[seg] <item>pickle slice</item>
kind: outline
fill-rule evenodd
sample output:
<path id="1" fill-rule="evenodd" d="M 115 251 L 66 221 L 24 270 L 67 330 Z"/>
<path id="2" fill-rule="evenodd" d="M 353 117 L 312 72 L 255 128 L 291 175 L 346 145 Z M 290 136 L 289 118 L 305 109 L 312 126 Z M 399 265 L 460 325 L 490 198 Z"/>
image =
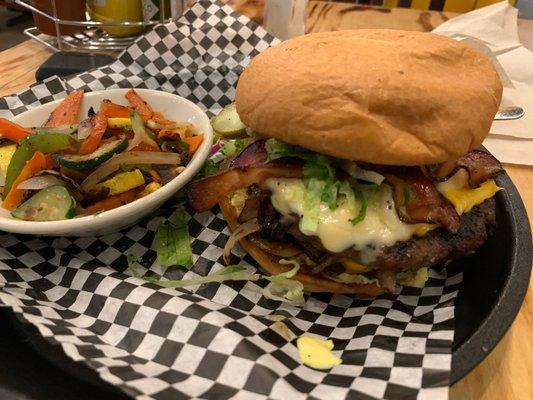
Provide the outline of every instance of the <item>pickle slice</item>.
<path id="1" fill-rule="evenodd" d="M 219 114 L 212 118 L 211 123 L 212 127 L 216 133 L 220 135 L 225 138 L 233 139 L 242 138 L 247 136 L 246 131 L 246 126 L 242 122 L 239 117 L 236 108 L 235 103 L 231 103 L 222 109 Z"/>

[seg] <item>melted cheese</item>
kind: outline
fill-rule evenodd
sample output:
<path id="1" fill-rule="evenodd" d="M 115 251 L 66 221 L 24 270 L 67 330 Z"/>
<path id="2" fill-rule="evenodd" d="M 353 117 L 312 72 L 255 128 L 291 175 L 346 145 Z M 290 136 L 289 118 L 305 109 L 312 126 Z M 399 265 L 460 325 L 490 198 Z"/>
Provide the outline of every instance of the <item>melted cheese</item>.
<path id="1" fill-rule="evenodd" d="M 304 204 L 304 199 L 306 190 L 302 179 L 284 179 L 270 178 L 265 183 L 268 189 L 272 192 L 271 199 L 274 208 L 284 216 L 296 215 L 300 217 L 300 229 L 304 234 L 317 236 L 325 248 L 329 251 L 337 253 L 353 247 L 360 252 L 361 260 L 364 264 L 374 261 L 377 250 L 383 247 L 390 246 L 399 241 L 405 241 L 410 239 L 413 235 L 422 236 L 439 226 L 432 224 L 406 224 L 400 220 L 395 209 L 392 194 L 392 189 L 387 185 L 381 185 L 378 191 L 368 190 L 364 192 L 367 205 L 366 217 L 354 226 L 350 220 L 357 216 L 361 205 L 357 202 L 355 209 L 341 202 L 335 210 L 331 210 L 327 204 L 321 203 L 318 224 L 316 231 L 307 231 L 301 226 Z M 480 187 L 473 189 L 468 188 L 468 175 L 466 171 L 461 169 L 447 181 L 437 184 L 437 190 L 445 196 L 454 206 L 459 215 L 468 212 L 475 206 L 492 197 L 500 189 L 493 180 L 486 181 Z M 345 265 L 346 272 L 357 273 L 364 272 L 365 266 L 354 264 Z"/>
<path id="2" fill-rule="evenodd" d="M 364 193 L 367 204 L 366 216 L 362 221 L 355 225 L 350 222 L 359 212 L 360 204 L 357 203 L 356 208 L 352 209 L 342 202 L 335 210 L 330 210 L 326 204 L 321 204 L 318 225 L 316 232 L 303 231 L 300 221 L 300 230 L 307 235 L 317 235 L 326 249 L 332 252 L 340 252 L 352 247 L 361 252 L 361 262 L 366 263 L 373 261 L 376 251 L 385 246 L 390 246 L 399 241 L 409 240 L 418 225 L 404 223 L 400 220 L 394 207 L 391 188 L 387 185 L 382 185 L 378 191 L 369 190 Z M 266 185 L 272 193 L 271 200 L 274 208 L 284 216 L 295 214 L 302 217 L 305 191 L 303 181 L 299 179 L 279 179 L 273 178 L 266 181 Z"/>
<path id="3" fill-rule="evenodd" d="M 333 340 L 324 340 L 306 336 L 302 336 L 297 339 L 297 346 L 301 361 L 307 366 L 318 369 L 330 369 L 337 365 L 341 364 L 341 359 L 331 353 L 333 349 Z"/>
<path id="4" fill-rule="evenodd" d="M 494 180 L 489 180 L 480 185 L 479 188 L 471 189 L 468 184 L 468 173 L 461 168 L 456 174 L 446 181 L 436 185 L 438 191 L 453 204 L 458 214 L 460 215 L 468 212 L 475 206 L 494 196 L 501 188 L 497 186 Z"/>

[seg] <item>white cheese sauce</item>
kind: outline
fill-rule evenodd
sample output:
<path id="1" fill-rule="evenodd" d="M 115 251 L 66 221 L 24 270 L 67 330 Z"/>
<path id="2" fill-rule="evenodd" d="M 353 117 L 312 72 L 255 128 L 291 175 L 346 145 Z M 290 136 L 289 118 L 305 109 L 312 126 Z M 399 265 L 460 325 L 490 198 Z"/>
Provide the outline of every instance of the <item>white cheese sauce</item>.
<path id="1" fill-rule="evenodd" d="M 341 202 L 335 210 L 330 210 L 326 204 L 321 204 L 318 225 L 316 232 L 307 232 L 301 229 L 301 218 L 300 221 L 300 230 L 307 235 L 316 235 L 328 251 L 337 253 L 353 247 L 360 252 L 362 262 L 367 263 L 373 261 L 378 250 L 383 247 L 390 246 L 399 241 L 404 241 L 410 239 L 418 225 L 403 223 L 399 218 L 395 209 L 391 189 L 388 185 L 381 185 L 378 190 L 365 190 L 364 194 L 367 204 L 366 217 L 354 226 L 350 220 L 357 216 L 361 204 L 357 202 L 355 209 L 350 209 L 346 204 Z M 268 189 L 272 192 L 271 199 L 274 208 L 284 216 L 295 215 L 302 217 L 305 189 L 302 179 L 284 179 L 270 178 L 265 183 Z"/>

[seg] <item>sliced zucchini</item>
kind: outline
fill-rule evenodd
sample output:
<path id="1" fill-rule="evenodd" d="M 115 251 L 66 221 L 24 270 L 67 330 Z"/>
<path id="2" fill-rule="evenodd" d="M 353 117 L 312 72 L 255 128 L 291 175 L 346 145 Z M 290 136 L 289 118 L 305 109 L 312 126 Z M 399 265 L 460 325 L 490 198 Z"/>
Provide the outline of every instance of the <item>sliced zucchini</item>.
<path id="1" fill-rule="evenodd" d="M 110 196 L 119 194 L 140 186 L 145 184 L 145 180 L 143 175 L 139 169 L 135 169 L 134 171 L 124 172 L 120 173 L 109 179 L 105 181 L 94 186 L 93 190 L 96 192 L 107 189 Z"/>
<path id="2" fill-rule="evenodd" d="M 66 134 L 71 135 L 77 133 L 78 127 L 78 125 L 61 125 L 63 126 L 53 127 L 37 127 L 33 128 L 36 134 Z"/>
<path id="3" fill-rule="evenodd" d="M 129 118 L 116 117 L 114 118 L 108 118 L 107 123 L 108 127 L 111 128 L 119 129 L 130 130 L 132 129 L 131 124 L 131 119 Z"/>
<path id="4" fill-rule="evenodd" d="M 22 204 L 11 213 L 14 218 L 30 221 L 51 221 L 69 219 L 75 217 L 76 202 L 69 192 L 64 186 L 54 185 L 39 191 L 28 200 Z"/>
<path id="5" fill-rule="evenodd" d="M 7 174 L 7 170 L 12 157 L 15 152 L 17 148 L 17 144 L 6 144 L 8 145 L 0 146 L 0 169 L 4 175 L 4 178 Z"/>
<path id="6" fill-rule="evenodd" d="M 101 164 L 109 159 L 115 154 L 122 152 L 127 148 L 128 143 L 127 139 L 118 139 L 101 146 L 92 153 L 85 155 L 73 155 L 67 154 L 63 155 L 57 154 L 52 157 L 61 165 L 68 168 L 80 170 L 83 169 L 92 169 L 97 167 Z"/>
<path id="7" fill-rule="evenodd" d="M 213 130 L 217 133 L 226 138 L 234 139 L 239 138 L 246 137 L 246 127 L 241 121 L 236 109 L 235 103 L 231 103 L 222 109 L 219 114 L 212 118 L 211 123 Z"/>

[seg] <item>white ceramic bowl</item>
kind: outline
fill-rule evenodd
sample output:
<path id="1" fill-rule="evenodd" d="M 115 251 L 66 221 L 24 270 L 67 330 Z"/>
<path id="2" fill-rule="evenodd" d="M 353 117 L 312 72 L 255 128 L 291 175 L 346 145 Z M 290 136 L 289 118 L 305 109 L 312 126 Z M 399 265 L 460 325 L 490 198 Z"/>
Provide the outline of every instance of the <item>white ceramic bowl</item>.
<path id="1" fill-rule="evenodd" d="M 209 155 L 213 139 L 213 134 L 208 117 L 198 106 L 182 97 L 165 92 L 145 89 L 135 89 L 156 111 L 161 112 L 168 118 L 177 121 L 187 121 L 195 125 L 200 133 L 204 133 L 204 140 L 192 158 L 184 171 L 171 181 L 158 190 L 129 204 L 99 214 L 58 221 L 42 222 L 25 221 L 13 218 L 10 212 L 0 207 L 0 230 L 11 232 L 39 235 L 58 236 L 96 236 L 114 232 L 134 224 L 158 208 L 175 193 L 192 179 L 199 170 Z M 91 106 L 97 110 L 101 101 L 107 99 L 119 104 L 127 105 L 124 95 L 129 89 L 110 89 L 110 90 L 90 92 L 85 94 L 79 117 L 85 116 Z M 41 126 L 47 119 L 54 108 L 59 104 L 60 100 L 36 107 L 11 119 L 25 127 Z"/>

